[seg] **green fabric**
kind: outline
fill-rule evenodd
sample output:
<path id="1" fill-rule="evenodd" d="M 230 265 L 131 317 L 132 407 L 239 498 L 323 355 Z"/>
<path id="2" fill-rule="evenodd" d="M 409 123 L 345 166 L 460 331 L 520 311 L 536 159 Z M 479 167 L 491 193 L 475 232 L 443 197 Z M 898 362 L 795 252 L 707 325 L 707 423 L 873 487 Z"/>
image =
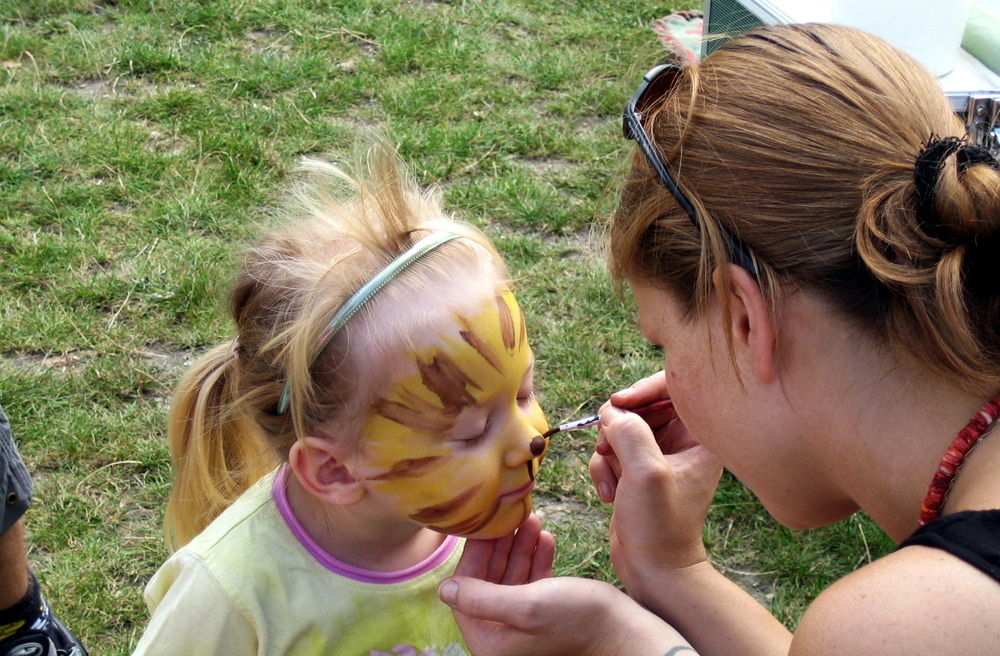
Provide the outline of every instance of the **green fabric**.
<path id="1" fill-rule="evenodd" d="M 963 48 L 981 61 L 994 72 L 1000 74 L 1000 2 L 994 0 L 985 2 L 973 2 L 970 9 L 969 17 L 962 44 Z"/>
<path id="2" fill-rule="evenodd" d="M 292 656 L 467 656 L 464 643 L 449 607 L 437 600 L 437 584 L 454 572 L 464 541 L 438 566 L 404 581 L 382 584 L 368 583 L 345 577 L 323 566 L 295 537 L 278 510 L 271 493 L 273 473 L 257 483 L 187 545 L 172 555 L 147 584 L 145 600 L 153 616 L 132 656 L 254 656 L 258 654 Z"/>

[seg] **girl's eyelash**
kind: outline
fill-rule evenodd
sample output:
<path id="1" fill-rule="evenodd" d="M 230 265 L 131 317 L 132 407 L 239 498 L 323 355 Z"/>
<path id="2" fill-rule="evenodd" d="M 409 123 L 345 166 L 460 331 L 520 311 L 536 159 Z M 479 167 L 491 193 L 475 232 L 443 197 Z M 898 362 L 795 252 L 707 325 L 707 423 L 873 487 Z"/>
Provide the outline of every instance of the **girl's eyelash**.
<path id="1" fill-rule="evenodd" d="M 486 440 L 490 427 L 490 422 L 487 421 L 481 433 L 474 437 L 462 440 L 463 446 L 467 448 L 473 448 Z M 520 397 L 516 399 L 519 404 L 534 402 L 535 396 L 533 389 L 526 397 Z"/>
<path id="2" fill-rule="evenodd" d="M 482 443 L 486 439 L 490 426 L 488 420 L 481 433 L 476 436 L 462 441 L 464 446 L 471 448 L 476 446 Z"/>

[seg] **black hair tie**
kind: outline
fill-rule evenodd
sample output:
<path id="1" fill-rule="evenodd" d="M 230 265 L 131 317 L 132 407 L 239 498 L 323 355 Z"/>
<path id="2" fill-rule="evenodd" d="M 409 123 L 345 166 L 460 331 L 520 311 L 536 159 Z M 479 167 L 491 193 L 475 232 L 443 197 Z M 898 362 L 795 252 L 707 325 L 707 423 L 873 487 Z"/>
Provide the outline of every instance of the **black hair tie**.
<path id="1" fill-rule="evenodd" d="M 966 139 L 952 136 L 937 139 L 932 135 L 916 158 L 914 173 L 914 179 L 916 194 L 916 211 L 919 224 L 924 233 L 936 239 L 956 245 L 954 237 L 946 225 L 941 222 L 935 207 L 935 188 L 942 169 L 947 158 L 955 153 L 959 173 L 963 173 L 971 166 L 977 164 L 987 164 L 1000 171 L 1000 162 L 987 149 L 968 143 Z"/>
<path id="2" fill-rule="evenodd" d="M 985 164 L 990 165 L 995 169 L 1000 171 L 1000 161 L 993 156 L 989 150 L 973 144 L 965 144 L 959 150 L 957 156 L 957 161 L 960 172 L 964 172 L 969 166 L 976 164 Z"/>
<path id="3" fill-rule="evenodd" d="M 962 149 L 964 141 L 958 137 L 936 138 L 932 135 L 916 158 L 914 177 L 916 196 L 916 211 L 918 223 L 925 234 L 945 242 L 950 242 L 952 237 L 948 228 L 941 223 L 935 208 L 935 188 L 945 161 L 950 155 Z"/>

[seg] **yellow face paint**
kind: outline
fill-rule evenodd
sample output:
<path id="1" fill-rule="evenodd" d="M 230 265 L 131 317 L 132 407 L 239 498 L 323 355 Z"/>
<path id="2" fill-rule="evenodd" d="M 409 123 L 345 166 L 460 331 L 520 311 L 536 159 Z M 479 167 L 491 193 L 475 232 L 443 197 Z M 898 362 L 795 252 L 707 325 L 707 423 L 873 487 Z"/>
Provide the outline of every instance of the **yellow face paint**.
<path id="1" fill-rule="evenodd" d="M 385 394 L 374 403 L 364 426 L 366 481 L 371 491 L 391 500 L 392 504 L 412 521 L 444 533 L 481 538 L 499 537 L 512 531 L 527 518 L 532 508 L 531 493 L 547 441 L 540 437 L 549 427 L 531 391 L 532 358 L 522 313 L 513 295 L 507 291 L 486 298 L 475 316 L 454 316 L 455 323 L 421 341 L 415 351 L 407 353 L 402 373 L 395 378 Z"/>

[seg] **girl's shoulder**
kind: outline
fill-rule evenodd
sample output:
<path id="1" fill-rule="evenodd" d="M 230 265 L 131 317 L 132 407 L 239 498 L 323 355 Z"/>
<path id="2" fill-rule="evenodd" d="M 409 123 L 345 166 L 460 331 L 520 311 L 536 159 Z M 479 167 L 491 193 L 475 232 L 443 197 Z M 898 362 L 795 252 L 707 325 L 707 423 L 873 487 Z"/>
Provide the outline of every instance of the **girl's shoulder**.
<path id="1" fill-rule="evenodd" d="M 1000 581 L 962 559 L 940 548 L 916 545 L 903 548 L 858 570 L 838 581 L 820 594 L 803 616 L 794 637 L 790 652 L 791 656 L 851 653 L 877 653 L 886 655 L 924 653 L 945 654 L 1000 653 L 1000 636 L 995 629 L 995 618 L 1000 615 Z"/>
<path id="2" fill-rule="evenodd" d="M 272 525 L 281 527 L 280 518 L 277 512 L 272 494 L 272 488 L 279 470 L 274 470 L 256 482 L 217 517 L 183 549 L 203 557 L 212 552 L 233 547 L 233 543 L 253 542 L 258 540 L 265 527 Z"/>

